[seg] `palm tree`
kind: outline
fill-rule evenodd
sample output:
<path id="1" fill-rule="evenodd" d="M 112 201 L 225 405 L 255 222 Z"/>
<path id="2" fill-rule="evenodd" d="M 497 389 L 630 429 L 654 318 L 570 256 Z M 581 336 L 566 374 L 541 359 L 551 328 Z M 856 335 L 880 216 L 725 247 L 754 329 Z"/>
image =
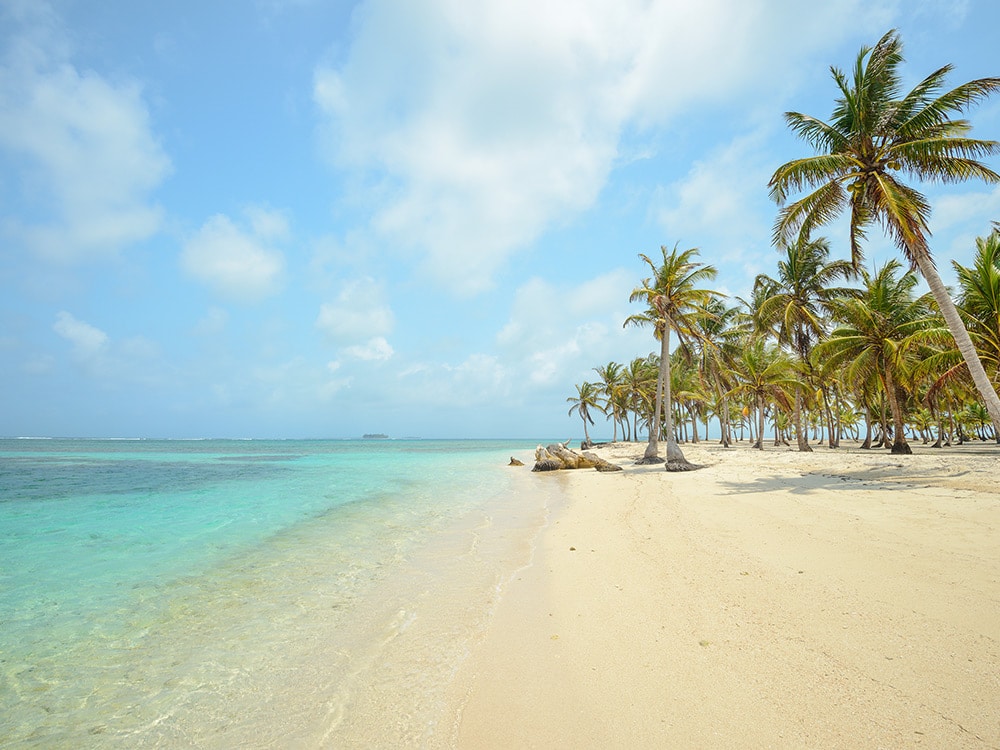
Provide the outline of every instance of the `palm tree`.
<path id="1" fill-rule="evenodd" d="M 665 246 L 661 246 L 662 265 L 658 265 L 643 253 L 638 256 L 651 268 L 652 276 L 644 279 L 631 293 L 630 302 L 642 300 L 647 306 L 645 312 L 627 317 L 624 325 L 653 325 L 655 336 L 661 343 L 660 364 L 653 416 L 650 424 L 648 444 L 643 459 L 646 463 L 658 461 L 658 444 L 661 413 L 664 417 L 667 448 L 666 469 L 671 470 L 684 470 L 693 467 L 685 458 L 673 436 L 670 383 L 670 333 L 676 331 L 682 345 L 686 345 L 687 339 L 694 327 L 694 320 L 714 293 L 699 286 L 702 282 L 716 278 L 716 268 L 693 261 L 699 251 L 695 248 L 679 252 L 676 244 L 669 254 Z"/>
<path id="2" fill-rule="evenodd" d="M 992 372 L 993 382 L 1000 382 L 1000 230 L 995 230 L 986 237 L 977 238 L 977 251 L 972 267 L 965 267 L 953 261 L 960 288 L 958 305 L 969 326 L 969 333 L 985 366 Z"/>
<path id="3" fill-rule="evenodd" d="M 588 421 L 591 425 L 596 424 L 590 414 L 590 410 L 603 411 L 600 405 L 600 394 L 596 385 L 586 382 L 575 386 L 578 394 L 567 398 L 567 402 L 574 404 L 568 411 L 569 416 L 578 411 L 583 422 L 585 442 L 588 446 L 591 442 L 587 428 Z"/>
<path id="4" fill-rule="evenodd" d="M 832 302 L 836 318 L 843 323 L 815 347 L 815 353 L 828 369 L 842 371 L 843 377 L 849 381 L 864 383 L 874 376 L 878 378 L 891 412 L 894 427 L 892 451 L 895 455 L 912 453 L 904 434 L 904 416 L 901 402 L 903 380 L 907 370 L 917 358 L 916 343 L 929 339 L 941 330 L 928 327 L 934 319 L 929 296 L 916 297 L 913 291 L 919 280 L 909 271 L 897 276 L 902 267 L 898 261 L 891 260 L 871 275 L 862 269 L 861 273 L 865 288 L 860 296 L 839 299 Z"/>
<path id="5" fill-rule="evenodd" d="M 620 401 L 617 397 L 622 386 L 622 380 L 623 368 L 621 364 L 612 361 L 601 367 L 593 368 L 601 380 L 600 389 L 604 402 L 605 414 L 610 407 L 613 425 L 613 441 L 617 442 L 617 430 L 621 414 L 619 407 Z"/>
<path id="6" fill-rule="evenodd" d="M 624 381 L 624 388 L 628 396 L 628 400 L 633 413 L 632 433 L 633 439 L 638 440 L 638 421 L 641 415 L 645 416 L 652 413 L 653 389 L 656 383 L 659 366 L 658 361 L 655 365 L 650 358 L 640 358 L 632 359 L 626 369 L 623 377 Z"/>
<path id="7" fill-rule="evenodd" d="M 782 207 L 773 229 L 776 243 L 790 241 L 797 233 L 807 236 L 815 227 L 827 223 L 849 206 L 852 261 L 857 268 L 862 258 L 861 242 L 872 223 L 880 224 L 913 267 L 919 268 L 933 295 L 995 425 L 1000 432 L 1000 397 L 991 385 L 970 338 L 934 264 L 928 244 L 930 207 L 922 194 L 899 179 L 900 172 L 925 181 L 951 183 L 977 178 L 993 183 L 1000 181 L 1000 176 L 978 159 L 1000 153 L 1000 142 L 967 138 L 971 125 L 965 118 L 952 119 L 1000 88 L 1000 78 L 976 79 L 941 94 L 950 65 L 940 67 L 903 96 L 898 68 L 903 61 L 901 40 L 892 29 L 872 48 L 861 48 L 850 80 L 838 68 L 830 68 L 840 92 L 830 123 L 796 112 L 785 113 L 785 121 L 797 135 L 811 143 L 818 154 L 788 162 L 777 169 L 769 183 L 771 197 Z M 813 189 L 807 196 L 785 206 L 791 191 Z"/>
<path id="8" fill-rule="evenodd" d="M 756 338 L 747 342 L 736 361 L 731 373 L 735 384 L 727 395 L 734 396 L 742 395 L 752 398 L 757 415 L 757 430 L 754 448 L 763 449 L 765 413 L 768 403 L 774 403 L 778 408 L 791 409 L 790 393 L 800 385 L 793 372 L 791 360 L 773 343 L 769 344 L 761 338 Z"/>
<path id="9" fill-rule="evenodd" d="M 706 389 L 711 391 L 714 397 L 714 412 L 719 421 L 720 431 L 720 443 L 725 447 L 730 447 L 731 441 L 729 411 L 729 402 L 725 395 L 731 386 L 727 381 L 727 372 L 738 351 L 736 343 L 740 332 L 735 324 L 739 312 L 737 307 L 727 307 L 723 299 L 714 295 L 706 305 L 707 315 L 697 316 L 698 335 L 696 343 L 699 371 L 700 375 L 706 382 Z M 706 425 L 706 438 L 709 431 Z"/>
<path id="10" fill-rule="evenodd" d="M 807 383 L 814 386 L 810 361 L 810 352 L 817 341 L 824 335 L 827 324 L 828 301 L 834 297 L 847 295 L 849 291 L 833 286 L 836 281 L 854 274 L 851 264 L 843 260 L 828 262 L 830 251 L 826 238 L 812 240 L 803 233 L 795 243 L 783 245 L 784 255 L 778 263 L 777 280 L 763 274 L 758 276 L 755 284 L 766 288 L 768 296 L 762 301 L 757 313 L 760 324 L 776 329 L 779 342 L 789 347 L 798 359 Z M 799 451 L 811 451 L 807 434 L 802 425 L 803 387 L 795 388 L 794 420 Z"/>

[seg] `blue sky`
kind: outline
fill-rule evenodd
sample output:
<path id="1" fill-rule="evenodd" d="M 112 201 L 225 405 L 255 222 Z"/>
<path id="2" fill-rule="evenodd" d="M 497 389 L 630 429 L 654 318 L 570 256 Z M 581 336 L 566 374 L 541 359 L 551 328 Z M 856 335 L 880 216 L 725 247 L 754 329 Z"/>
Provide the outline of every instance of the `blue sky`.
<path id="1" fill-rule="evenodd" d="M 776 166 L 809 150 L 786 131 L 781 113 L 792 109 L 828 118 L 835 94 L 828 67 L 849 68 L 859 49 L 895 26 L 902 32 L 910 84 L 947 62 L 956 65 L 950 83 L 1000 74 L 995 38 L 1000 8 L 993 0 L 700 0 L 495 0 L 170 2 L 0 1 L 0 435 L 219 437 L 350 437 L 378 430 L 395 436 L 579 438 L 582 428 L 564 400 L 600 364 L 643 356 L 655 348 L 649 331 L 622 328 L 630 291 L 645 274 L 637 253 L 656 254 L 660 245 L 694 247 L 719 271 L 716 288 L 746 297 L 755 274 L 775 269 L 769 232 L 776 212 L 765 186 Z M 932 245 L 947 281 L 952 258 L 968 264 L 976 238 L 1000 217 L 1000 188 L 972 182 L 956 188 L 924 187 L 934 207 Z M 973 110 L 974 136 L 1000 140 L 1000 99 Z M 835 253 L 847 256 L 846 229 L 834 224 L 828 231 Z M 892 250 L 872 231 L 868 257 L 887 258 Z"/>

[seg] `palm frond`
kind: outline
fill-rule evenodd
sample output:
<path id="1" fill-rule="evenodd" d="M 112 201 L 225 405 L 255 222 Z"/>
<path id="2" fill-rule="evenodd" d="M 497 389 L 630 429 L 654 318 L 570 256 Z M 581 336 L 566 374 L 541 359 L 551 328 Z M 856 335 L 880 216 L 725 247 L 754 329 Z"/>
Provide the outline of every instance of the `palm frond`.
<path id="1" fill-rule="evenodd" d="M 807 236 L 817 227 L 830 221 L 842 212 L 847 202 L 845 191 L 839 180 L 833 179 L 806 196 L 782 209 L 779 213 L 772 232 L 772 241 L 774 245 L 786 244 L 792 241 L 798 236 Z"/>
<path id="2" fill-rule="evenodd" d="M 768 183 L 771 199 L 779 205 L 783 205 L 789 193 L 821 185 L 831 180 L 851 180 L 861 174 L 862 165 L 849 154 L 831 153 L 817 155 L 791 161 L 783 165 L 776 170 Z"/>

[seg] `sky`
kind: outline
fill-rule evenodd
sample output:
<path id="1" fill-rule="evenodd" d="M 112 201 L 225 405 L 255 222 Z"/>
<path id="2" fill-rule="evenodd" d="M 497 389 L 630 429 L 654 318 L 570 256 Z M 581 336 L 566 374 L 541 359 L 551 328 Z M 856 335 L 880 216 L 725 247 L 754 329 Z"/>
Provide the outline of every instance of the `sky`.
<path id="1" fill-rule="evenodd" d="M 993 0 L 541 0 L 245 0 L 241 2 L 122 0 L 0 0 L 0 436 L 348 438 L 376 431 L 396 437 L 580 439 L 583 427 L 565 400 L 608 361 L 627 362 L 657 349 L 650 330 L 623 326 L 631 292 L 646 275 L 640 252 L 657 258 L 660 246 L 698 247 L 700 261 L 717 267 L 716 290 L 746 298 L 758 273 L 774 273 L 778 254 L 769 242 L 776 211 L 765 187 L 776 166 L 812 152 L 789 132 L 781 116 L 790 109 L 829 119 L 836 95 L 829 66 L 850 69 L 860 49 L 896 27 L 905 45 L 903 75 L 910 86 L 945 63 L 954 65 L 950 84 L 1000 74 L 995 38 L 1000 8 Z M 970 264 L 975 242 L 1000 216 L 1000 186 L 922 186 L 932 205 L 932 248 L 946 282 L 954 282 L 951 260 Z M 972 110 L 973 136 L 1000 140 L 999 96 Z M 895 250 L 873 229 L 866 250 L 872 263 L 894 256 Z M 842 222 L 824 231 L 837 257 L 850 254 Z M 601 416 L 592 436 L 612 432 Z"/>

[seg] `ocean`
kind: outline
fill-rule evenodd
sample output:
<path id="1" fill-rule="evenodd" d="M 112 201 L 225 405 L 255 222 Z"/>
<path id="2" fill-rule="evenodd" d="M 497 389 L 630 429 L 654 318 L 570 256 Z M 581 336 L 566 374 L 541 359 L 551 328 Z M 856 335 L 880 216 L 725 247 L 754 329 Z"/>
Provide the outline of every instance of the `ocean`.
<path id="1" fill-rule="evenodd" d="M 0 440 L 0 746 L 7 748 L 172 747 L 335 748 L 447 747 L 455 728 L 453 678 L 485 629 L 504 583 L 529 561 L 535 536 L 546 520 L 552 485 L 529 472 L 533 442 L 520 441 L 365 440 L 337 441 Z M 515 470 L 506 465 L 512 455 L 529 465 Z"/>

